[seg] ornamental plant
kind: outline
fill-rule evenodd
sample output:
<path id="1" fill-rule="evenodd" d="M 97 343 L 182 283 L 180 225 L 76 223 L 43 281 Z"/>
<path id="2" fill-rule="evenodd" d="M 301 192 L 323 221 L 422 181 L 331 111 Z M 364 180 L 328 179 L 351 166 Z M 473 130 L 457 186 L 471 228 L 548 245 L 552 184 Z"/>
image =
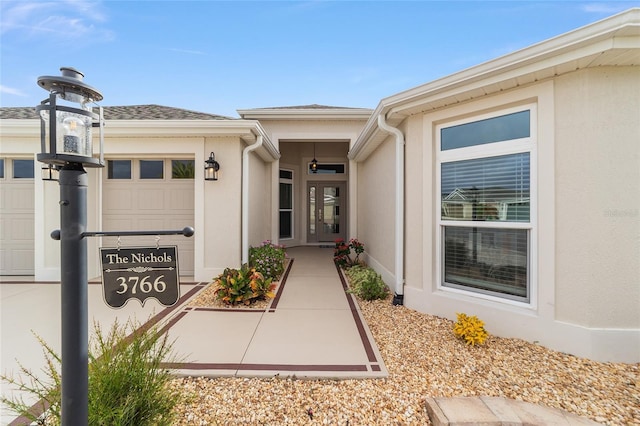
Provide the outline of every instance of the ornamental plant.
<path id="1" fill-rule="evenodd" d="M 488 336 L 488 334 L 484 327 L 484 322 L 480 320 L 475 316 L 468 316 L 463 313 L 457 313 L 457 321 L 454 325 L 453 330 L 454 334 L 459 338 L 463 340 L 469 345 L 475 346 L 477 344 L 481 345 L 484 344 Z"/>
<path id="2" fill-rule="evenodd" d="M 389 289 L 382 279 L 381 275 L 375 272 L 372 268 L 359 265 L 354 266 L 345 270 L 345 274 L 349 280 L 350 286 L 348 292 L 354 294 L 364 300 L 368 300 L 385 299 L 389 293 Z"/>
<path id="3" fill-rule="evenodd" d="M 364 244 L 354 238 L 347 243 L 342 239 L 335 240 L 334 257 L 334 262 L 339 266 L 346 269 L 358 265 L 362 264 L 362 262 L 358 256 L 364 252 Z M 352 249 L 356 256 L 352 258 Z"/>
<path id="4" fill-rule="evenodd" d="M 285 247 L 282 245 L 274 245 L 271 241 L 267 240 L 257 247 L 251 247 L 249 251 L 249 266 L 254 268 L 266 278 L 270 278 L 277 281 L 284 271 L 284 267 L 286 256 Z"/>
<path id="5" fill-rule="evenodd" d="M 217 299 L 228 305 L 236 305 L 240 304 L 249 305 L 258 300 L 263 300 L 275 297 L 274 289 L 276 285 L 272 283 L 272 278 L 264 278 L 263 274 L 245 264 L 239 269 L 226 268 L 222 275 L 217 277 L 215 283 L 217 287 L 214 293 Z"/>
<path id="6" fill-rule="evenodd" d="M 168 370 L 162 368 L 162 363 L 176 361 L 168 336 L 157 327 L 143 328 L 131 320 L 124 327 L 115 321 L 110 330 L 103 332 L 98 324 L 94 323 L 94 331 L 89 349 L 88 388 L 88 425 L 153 426 L 174 424 L 176 414 L 175 407 L 184 400 L 182 394 L 168 386 L 172 378 Z M 31 411 L 31 404 L 27 404 L 21 397 L 9 398 L 1 397 L 0 401 L 18 415 L 23 416 L 38 425 L 59 425 L 61 417 L 61 357 L 41 338 L 36 336 L 43 349 L 46 366 L 37 374 L 20 365 L 21 378 L 2 376 L 2 380 L 16 387 L 42 402 L 42 407 L 36 407 L 36 412 Z M 38 408 L 43 412 L 40 416 Z"/>

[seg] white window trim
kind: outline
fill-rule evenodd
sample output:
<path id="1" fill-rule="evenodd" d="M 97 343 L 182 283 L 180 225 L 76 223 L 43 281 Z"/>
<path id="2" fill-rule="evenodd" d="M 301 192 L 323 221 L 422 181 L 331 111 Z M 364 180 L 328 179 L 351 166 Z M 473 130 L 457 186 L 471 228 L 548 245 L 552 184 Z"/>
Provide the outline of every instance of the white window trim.
<path id="1" fill-rule="evenodd" d="M 436 276 L 437 290 L 446 293 L 455 294 L 474 299 L 480 299 L 532 310 L 537 310 L 538 289 L 537 270 L 538 263 L 537 220 L 538 197 L 537 182 L 537 124 L 538 120 L 537 103 L 528 103 L 512 107 L 449 121 L 439 121 L 435 128 L 435 204 L 436 231 L 435 235 L 436 251 Z M 529 152 L 530 158 L 530 219 L 529 223 L 513 222 L 483 222 L 442 220 L 441 216 L 442 206 L 442 198 L 440 193 L 441 183 L 441 163 L 446 162 L 489 157 L 519 153 Z M 529 301 L 522 301 L 480 292 L 449 287 L 443 285 L 443 230 L 445 225 L 450 226 L 509 229 L 527 229 L 529 237 L 528 269 L 529 281 Z M 457 125 L 469 123 L 522 111 L 530 110 L 530 136 L 525 138 L 441 151 L 441 129 Z"/>

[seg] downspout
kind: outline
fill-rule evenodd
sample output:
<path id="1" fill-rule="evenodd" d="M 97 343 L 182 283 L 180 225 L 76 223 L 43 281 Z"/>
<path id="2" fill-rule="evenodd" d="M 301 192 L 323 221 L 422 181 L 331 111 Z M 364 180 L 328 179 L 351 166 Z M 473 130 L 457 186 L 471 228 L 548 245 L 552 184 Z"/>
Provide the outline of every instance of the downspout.
<path id="1" fill-rule="evenodd" d="M 241 232 L 242 236 L 242 264 L 248 263 L 249 259 L 249 211 L 248 207 L 249 199 L 249 153 L 263 145 L 263 135 L 257 135 L 256 142 L 248 146 L 243 150 L 242 161 L 242 226 Z"/>
<path id="2" fill-rule="evenodd" d="M 396 232 L 395 239 L 395 288 L 394 292 L 393 305 L 402 305 L 404 294 L 404 166 L 405 160 L 404 149 L 405 141 L 403 133 L 396 128 L 391 126 L 386 123 L 384 114 L 378 115 L 378 126 L 386 132 L 395 136 L 396 143 L 395 158 L 396 162 L 395 167 L 395 228 Z"/>

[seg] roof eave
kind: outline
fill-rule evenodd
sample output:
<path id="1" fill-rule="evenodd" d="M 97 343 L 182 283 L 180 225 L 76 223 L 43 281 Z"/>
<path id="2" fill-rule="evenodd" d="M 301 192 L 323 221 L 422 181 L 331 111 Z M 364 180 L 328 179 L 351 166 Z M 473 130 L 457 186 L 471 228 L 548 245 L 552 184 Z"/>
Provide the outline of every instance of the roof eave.
<path id="1" fill-rule="evenodd" d="M 274 161 L 280 158 L 280 154 L 258 121 L 252 120 L 106 120 L 105 125 L 105 137 L 134 137 L 138 136 L 153 137 L 223 136 L 237 136 L 246 144 L 254 143 L 260 134 L 263 138 L 262 148 L 257 153 L 266 161 Z M 39 138 L 40 120 L 28 119 L 3 119 L 0 134 L 4 137 L 30 137 Z"/>
<path id="2" fill-rule="evenodd" d="M 373 111 L 372 109 L 358 108 L 347 108 L 343 109 L 333 108 L 321 109 L 323 108 L 305 109 L 299 109 L 285 108 L 281 109 L 275 108 L 267 109 L 241 109 L 237 111 L 241 118 L 246 119 L 266 120 L 270 119 L 287 120 L 298 120 L 302 119 L 307 120 L 364 120 L 368 119 Z"/>

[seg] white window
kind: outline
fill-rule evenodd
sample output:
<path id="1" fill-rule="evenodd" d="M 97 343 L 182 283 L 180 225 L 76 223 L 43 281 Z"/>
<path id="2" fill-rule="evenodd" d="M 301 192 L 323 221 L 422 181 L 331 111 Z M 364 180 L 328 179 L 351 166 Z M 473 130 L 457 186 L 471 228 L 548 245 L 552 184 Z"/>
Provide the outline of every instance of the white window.
<path id="1" fill-rule="evenodd" d="M 132 167 L 131 160 L 107 160 L 107 167 L 108 179 L 131 179 L 132 175 Z"/>
<path id="2" fill-rule="evenodd" d="M 279 239 L 293 239 L 293 171 L 289 170 L 281 169 L 279 173 Z"/>
<path id="3" fill-rule="evenodd" d="M 171 160 L 171 165 L 172 171 L 171 175 L 172 179 L 194 179 L 195 175 L 195 160 Z"/>
<path id="4" fill-rule="evenodd" d="M 532 165 L 535 160 L 535 139 L 534 135 L 535 109 L 533 105 L 440 125 L 437 129 L 438 141 L 437 167 L 439 213 L 438 217 L 439 277 L 441 287 L 527 303 L 531 301 L 532 287 L 531 270 L 535 204 L 535 180 L 531 178 Z"/>

